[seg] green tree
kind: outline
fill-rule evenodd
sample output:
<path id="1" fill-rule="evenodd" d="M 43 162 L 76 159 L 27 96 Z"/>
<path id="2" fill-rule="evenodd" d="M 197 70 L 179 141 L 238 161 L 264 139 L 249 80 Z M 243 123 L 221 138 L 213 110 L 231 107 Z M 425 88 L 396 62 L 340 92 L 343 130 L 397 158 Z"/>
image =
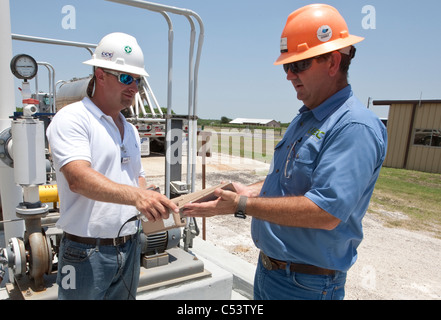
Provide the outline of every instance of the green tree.
<path id="1" fill-rule="evenodd" d="M 223 116 L 222 118 L 221 116 L 221 124 L 227 124 L 231 121 L 233 120 L 227 117 Z"/>

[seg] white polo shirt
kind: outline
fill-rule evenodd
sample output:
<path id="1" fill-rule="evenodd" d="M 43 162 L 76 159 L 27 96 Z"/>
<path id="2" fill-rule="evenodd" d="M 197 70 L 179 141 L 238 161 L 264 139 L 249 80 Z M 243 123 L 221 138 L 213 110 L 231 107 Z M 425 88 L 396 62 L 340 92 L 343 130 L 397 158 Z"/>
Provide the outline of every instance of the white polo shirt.
<path id="1" fill-rule="evenodd" d="M 68 163 L 77 160 L 84 160 L 90 162 L 92 168 L 116 183 L 134 186 L 139 186 L 138 178 L 145 175 L 141 162 L 140 149 L 140 140 L 136 128 L 125 120 L 124 116 L 120 114 L 124 124 L 124 138 L 122 142 L 120 133 L 112 118 L 104 114 L 87 96 L 82 101 L 71 104 L 63 108 L 55 115 L 48 128 L 47 133 L 56 172 L 58 189 L 60 200 L 60 217 L 56 225 L 64 231 L 78 236 L 100 238 L 115 238 L 124 223 L 138 212 L 134 206 L 122 205 L 96 201 L 71 191 L 65 178 L 59 169 Z M 135 221 L 127 224 L 121 231 L 120 236 L 136 233 Z"/>

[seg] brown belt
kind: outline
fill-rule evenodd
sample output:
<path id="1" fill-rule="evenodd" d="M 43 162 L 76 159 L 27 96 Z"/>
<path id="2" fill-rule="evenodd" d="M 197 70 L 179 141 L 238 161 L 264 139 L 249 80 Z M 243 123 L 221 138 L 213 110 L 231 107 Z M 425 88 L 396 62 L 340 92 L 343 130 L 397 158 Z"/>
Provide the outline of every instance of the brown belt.
<path id="1" fill-rule="evenodd" d="M 313 275 L 335 275 L 335 270 L 332 270 L 318 267 L 311 265 L 302 264 L 294 263 L 290 263 L 290 271 L 294 272 Z M 263 266 L 268 270 L 280 270 L 278 269 L 286 270 L 287 262 L 282 261 L 271 258 L 267 256 L 261 251 L 260 256 Z"/>
<path id="2" fill-rule="evenodd" d="M 64 232 L 64 236 L 69 240 L 84 244 L 92 245 L 115 246 L 122 245 L 131 240 L 134 238 L 134 235 L 123 236 L 116 238 L 97 238 L 81 237 Z"/>

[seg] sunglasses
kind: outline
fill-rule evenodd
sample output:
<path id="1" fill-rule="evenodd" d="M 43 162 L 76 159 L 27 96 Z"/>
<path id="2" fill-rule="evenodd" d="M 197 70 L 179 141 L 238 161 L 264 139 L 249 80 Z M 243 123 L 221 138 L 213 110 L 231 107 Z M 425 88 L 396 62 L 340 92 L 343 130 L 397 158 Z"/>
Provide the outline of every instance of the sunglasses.
<path id="1" fill-rule="evenodd" d="M 317 59 L 321 56 L 317 56 L 319 57 L 314 57 L 307 59 L 302 60 L 290 63 L 284 64 L 283 67 L 286 73 L 288 73 L 288 69 L 289 70 L 293 73 L 297 74 L 303 71 L 307 70 L 311 67 L 313 59 Z"/>
<path id="2" fill-rule="evenodd" d="M 137 86 L 139 85 L 141 78 L 136 78 L 136 79 L 132 76 L 131 75 L 117 72 L 103 69 L 104 72 L 111 74 L 117 77 L 118 81 L 123 84 L 128 85 L 132 84 L 133 81 L 135 81 Z"/>
<path id="3" fill-rule="evenodd" d="M 284 64 L 283 67 L 286 73 L 288 73 L 288 69 L 289 70 L 293 73 L 297 74 L 310 68 L 314 59 L 326 59 L 330 56 L 331 52 L 330 53 L 326 53 L 321 55 L 306 59 L 290 63 Z M 353 59 L 355 55 L 356 49 L 356 48 L 352 46 L 350 47 L 344 48 L 338 51 L 341 53 L 349 56 L 349 59 Z"/>

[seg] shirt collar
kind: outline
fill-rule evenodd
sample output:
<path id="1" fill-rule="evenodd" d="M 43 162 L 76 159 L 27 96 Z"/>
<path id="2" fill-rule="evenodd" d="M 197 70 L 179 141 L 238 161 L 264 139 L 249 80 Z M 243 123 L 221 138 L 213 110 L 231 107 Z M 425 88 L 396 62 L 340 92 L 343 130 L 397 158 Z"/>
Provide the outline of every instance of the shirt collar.
<path id="1" fill-rule="evenodd" d="M 317 107 L 311 110 L 304 105 L 299 110 L 300 113 L 311 111 L 316 119 L 319 121 L 321 121 L 341 106 L 348 98 L 352 96 L 352 92 L 351 85 L 349 85 L 344 88 L 333 95 Z"/>
<path id="2" fill-rule="evenodd" d="M 91 100 L 89 97 L 84 97 L 82 101 L 86 108 L 98 118 L 100 118 L 105 115 Z"/>
<path id="3" fill-rule="evenodd" d="M 84 97 L 82 101 L 88 110 L 98 118 L 103 118 L 103 117 L 107 119 L 110 116 L 108 116 L 104 113 L 102 111 L 99 107 L 95 105 L 89 97 Z M 124 124 L 126 121 L 126 120 L 124 116 L 120 113 L 119 115 L 123 122 Z"/>

